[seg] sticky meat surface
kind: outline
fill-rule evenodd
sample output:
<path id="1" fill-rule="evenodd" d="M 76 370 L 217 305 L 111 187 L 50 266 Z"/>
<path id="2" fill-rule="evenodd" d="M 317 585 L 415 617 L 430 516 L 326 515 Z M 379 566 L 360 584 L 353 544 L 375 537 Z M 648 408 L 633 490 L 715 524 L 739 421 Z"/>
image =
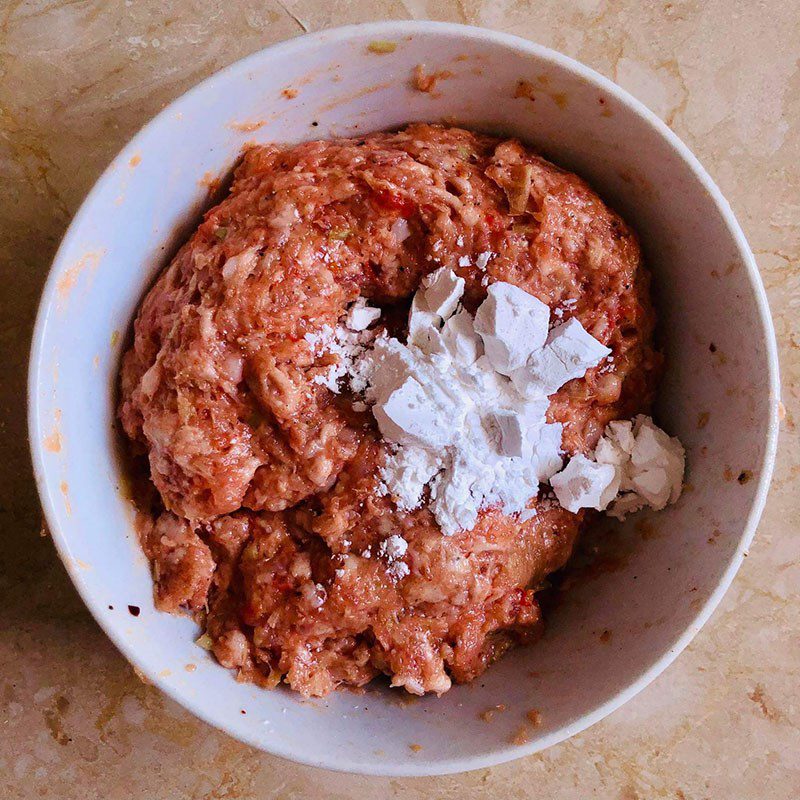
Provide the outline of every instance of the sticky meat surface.
<path id="1" fill-rule="evenodd" d="M 660 360 L 652 345 L 653 314 L 637 241 L 625 224 L 575 175 L 562 171 L 516 141 L 503 141 L 454 128 L 417 124 L 395 133 L 377 133 L 364 138 L 254 147 L 245 153 L 228 197 L 210 211 L 146 296 L 135 320 L 133 345 L 123 359 L 119 416 L 135 452 L 145 455 L 158 498 L 143 544 L 153 566 L 156 602 L 162 610 L 202 612 L 217 660 L 246 679 L 271 687 L 282 680 L 305 695 L 323 695 L 341 685 L 361 686 L 382 672 L 412 693 L 437 692 L 473 678 L 510 646 L 537 638 L 543 623 L 534 591 L 544 578 L 567 561 L 584 518 L 543 499 L 535 501 L 538 514 L 524 523 L 487 508 L 474 529 L 445 538 L 426 508 L 402 513 L 377 490 L 377 471 L 386 452 L 370 413 L 354 411 L 352 395 L 332 392 L 318 381 L 336 357 L 315 351 L 304 336 L 336 323 L 359 294 L 384 309 L 382 320 L 402 319 L 423 276 L 440 266 L 450 266 L 466 280 L 465 305 L 473 314 L 492 281 L 512 282 L 549 305 L 555 323 L 576 316 L 590 333 L 613 350 L 610 360 L 553 394 L 547 419 L 564 423 L 563 449 L 570 454 L 591 449 L 608 421 L 648 409 Z M 380 544 L 396 534 L 409 543 L 399 571 Z"/>

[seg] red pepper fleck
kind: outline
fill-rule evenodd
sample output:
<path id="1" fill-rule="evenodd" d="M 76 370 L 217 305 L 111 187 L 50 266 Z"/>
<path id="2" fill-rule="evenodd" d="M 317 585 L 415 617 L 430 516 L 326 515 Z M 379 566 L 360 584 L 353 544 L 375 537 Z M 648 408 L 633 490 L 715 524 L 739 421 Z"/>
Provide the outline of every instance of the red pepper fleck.
<path id="1" fill-rule="evenodd" d="M 374 196 L 374 202 L 381 208 L 388 210 L 397 211 L 401 217 L 406 218 L 413 216 L 416 210 L 415 204 L 410 200 L 395 194 L 385 189 L 377 190 Z"/>
<path id="2" fill-rule="evenodd" d="M 287 576 L 282 577 L 274 579 L 273 586 L 278 590 L 284 592 L 290 591 L 294 589 L 294 584 Z"/>
<path id="3" fill-rule="evenodd" d="M 505 224 L 498 216 L 491 212 L 487 212 L 485 215 L 484 220 L 487 226 L 492 232 L 499 232 L 505 229 Z"/>
<path id="4" fill-rule="evenodd" d="M 525 609 L 533 608 L 535 592 L 531 590 L 516 589 L 513 601 L 513 606 L 516 614 Z"/>

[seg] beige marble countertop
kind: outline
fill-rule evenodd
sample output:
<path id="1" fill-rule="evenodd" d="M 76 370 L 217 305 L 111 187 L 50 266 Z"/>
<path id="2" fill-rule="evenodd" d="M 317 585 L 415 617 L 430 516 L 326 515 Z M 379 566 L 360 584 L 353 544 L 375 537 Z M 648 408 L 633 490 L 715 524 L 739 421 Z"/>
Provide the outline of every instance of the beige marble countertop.
<path id="1" fill-rule="evenodd" d="M 642 799 L 657 798 L 797 798 L 800 794 L 800 535 L 800 451 L 796 421 L 800 416 L 800 2 L 796 0 L 676 0 L 670 3 L 629 0 L 452 0 L 282 0 L 3 0 L 0 9 L 0 351 L 4 367 L 0 384 L 0 518 L 3 527 L 0 554 L 0 797 L 141 800 L 204 798 L 503 798 L 510 797 Z M 592 729 L 540 754 L 496 768 L 443 778 L 391 780 L 333 774 L 291 764 L 250 749 L 205 725 L 139 679 L 98 628 L 78 598 L 48 539 L 40 535 L 40 516 L 27 453 L 24 400 L 27 355 L 36 302 L 54 250 L 80 200 L 118 149 L 152 114 L 203 77 L 253 51 L 306 30 L 387 17 L 424 17 L 477 24 L 523 35 L 577 58 L 619 82 L 666 120 L 700 158 L 729 198 L 757 256 L 774 315 L 780 346 L 786 415 L 773 487 L 754 547 L 719 610 L 678 661 L 640 695 Z"/>

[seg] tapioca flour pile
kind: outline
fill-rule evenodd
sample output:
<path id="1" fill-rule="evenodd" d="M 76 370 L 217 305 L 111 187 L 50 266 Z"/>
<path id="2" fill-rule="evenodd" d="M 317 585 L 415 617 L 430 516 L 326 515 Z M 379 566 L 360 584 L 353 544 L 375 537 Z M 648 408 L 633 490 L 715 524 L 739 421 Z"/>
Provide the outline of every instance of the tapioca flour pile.
<path id="1" fill-rule="evenodd" d="M 145 297 L 135 320 L 133 344 L 123 360 L 119 416 L 134 454 L 146 463 L 155 498 L 148 508 L 141 542 L 152 564 L 157 608 L 194 615 L 205 631 L 200 641 L 241 678 L 269 688 L 283 682 L 304 695 L 323 695 L 340 686 L 362 686 L 381 673 L 413 694 L 440 693 L 476 677 L 510 647 L 535 640 L 543 629 L 536 589 L 569 559 L 580 531 L 603 510 L 620 518 L 645 506 L 662 508 L 681 494 L 684 450 L 649 418 L 663 358 L 653 347 L 654 314 L 636 237 L 581 179 L 549 163 L 519 142 L 418 123 L 398 132 L 288 146 L 260 145 L 245 152 L 227 199 L 212 208 Z"/>

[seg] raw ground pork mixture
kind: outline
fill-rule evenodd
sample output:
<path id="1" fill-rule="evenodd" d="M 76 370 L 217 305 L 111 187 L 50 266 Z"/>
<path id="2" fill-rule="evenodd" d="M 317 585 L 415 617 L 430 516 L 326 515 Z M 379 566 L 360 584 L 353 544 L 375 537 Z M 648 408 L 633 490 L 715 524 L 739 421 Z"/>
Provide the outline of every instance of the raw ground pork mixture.
<path id="1" fill-rule="evenodd" d="M 424 275 L 445 264 L 466 279 L 465 305 L 472 314 L 485 295 L 487 282 L 508 281 L 537 296 L 561 321 L 575 316 L 591 334 L 614 351 L 609 367 L 593 369 L 552 396 L 547 421 L 564 423 L 563 448 L 569 454 L 591 450 L 608 421 L 648 410 L 661 360 L 652 345 L 654 317 L 638 244 L 629 228 L 581 179 L 554 166 L 520 143 L 440 126 L 417 124 L 395 133 L 376 133 L 363 138 L 252 147 L 245 154 L 227 198 L 211 210 L 149 292 L 135 320 L 133 344 L 123 360 L 119 416 L 135 456 L 147 462 L 154 498 L 141 539 L 152 565 L 158 609 L 195 614 L 218 661 L 245 679 L 270 688 L 282 681 L 305 695 L 324 695 L 339 686 L 362 686 L 381 673 L 412 693 L 445 692 L 453 682 L 469 682 L 510 647 L 537 639 L 543 628 L 536 587 L 568 560 L 588 512 L 568 513 L 541 491 L 536 516 L 525 523 L 486 508 L 474 530 L 444 537 L 427 508 L 402 513 L 376 490 L 378 468 L 386 452 L 370 410 L 355 412 L 349 392 L 334 393 L 313 378 L 326 373 L 334 356 L 315 353 L 304 336 L 336 323 L 359 294 L 384 310 L 380 323 L 402 337 L 410 299 Z M 391 569 L 382 543 L 395 534 L 407 541 L 407 576 Z"/>

